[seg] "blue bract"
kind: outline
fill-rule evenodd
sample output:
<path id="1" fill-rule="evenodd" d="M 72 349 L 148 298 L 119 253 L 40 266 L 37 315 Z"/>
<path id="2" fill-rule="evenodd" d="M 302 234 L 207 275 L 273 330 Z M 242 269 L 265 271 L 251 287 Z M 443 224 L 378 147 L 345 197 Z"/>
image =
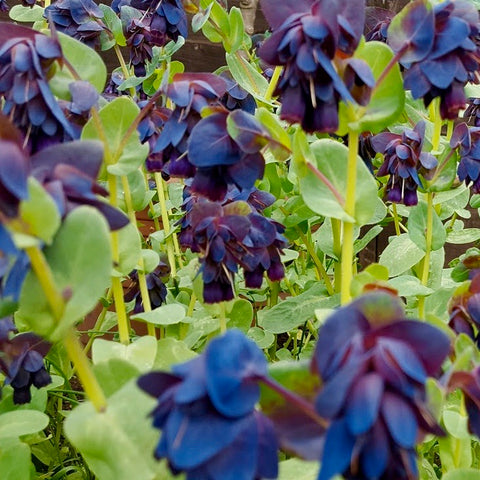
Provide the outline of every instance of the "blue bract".
<path id="1" fill-rule="evenodd" d="M 326 436 L 319 480 L 327 480 L 338 474 L 343 474 L 348 478 L 371 478 L 398 479 L 417 478 L 415 445 L 425 433 L 444 434 L 426 405 L 425 382 L 428 376 L 436 376 L 450 349 L 450 341 L 444 333 L 426 323 L 405 319 L 399 300 L 387 293 L 378 292 L 367 295 L 336 311 L 326 322 L 320 330 L 312 367 L 318 372 L 324 383 L 323 387 L 315 402 L 317 412 L 323 417 L 331 420 Z"/>
<path id="2" fill-rule="evenodd" d="M 362 35 L 364 22 L 364 0 L 349 1 L 343 0 L 336 1 L 290 0 L 279 2 L 272 0 L 261 0 L 262 9 L 274 33 L 261 46 L 258 51 L 258 56 L 269 64 L 285 67 L 274 94 L 279 95 L 282 103 L 281 118 L 293 123 L 300 123 L 305 131 L 310 132 L 320 131 L 327 132 L 335 132 L 338 128 L 338 100 L 354 102 L 353 98 L 333 63 L 334 59 L 352 55 Z"/>
<path id="3" fill-rule="evenodd" d="M 423 186 L 419 174 L 427 178 L 438 164 L 434 156 L 426 152 L 422 152 L 425 132 L 425 122 L 419 122 L 412 130 L 406 129 L 401 135 L 387 132 L 378 134 L 370 139 L 370 144 L 375 151 L 384 155 L 384 162 L 377 172 L 378 177 L 389 175 L 386 191 L 387 199 L 395 203 L 403 203 L 410 206 L 418 204 L 417 188 Z"/>
<path id="4" fill-rule="evenodd" d="M 230 330 L 226 334 L 211 341 L 202 355 L 186 363 L 174 366 L 171 374 L 160 372 L 149 373 L 141 377 L 138 382 L 140 387 L 158 400 L 158 405 L 152 413 L 155 427 L 162 429 L 162 436 L 155 452 L 156 458 L 167 458 L 172 473 L 186 472 L 188 480 L 225 480 L 228 471 L 228 477 L 233 479 L 252 480 L 259 478 L 275 478 L 277 474 L 277 443 L 273 426 L 268 418 L 255 410 L 260 394 L 258 381 L 267 375 L 267 363 L 261 350 L 238 330 Z"/>

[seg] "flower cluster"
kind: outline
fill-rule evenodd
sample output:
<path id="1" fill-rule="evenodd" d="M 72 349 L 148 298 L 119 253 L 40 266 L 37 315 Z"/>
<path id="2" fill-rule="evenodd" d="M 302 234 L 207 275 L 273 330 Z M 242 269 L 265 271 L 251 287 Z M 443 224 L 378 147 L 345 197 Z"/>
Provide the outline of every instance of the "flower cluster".
<path id="1" fill-rule="evenodd" d="M 458 177 L 460 181 L 465 181 L 467 186 L 471 183 L 471 189 L 473 193 L 480 193 L 480 127 L 473 127 L 469 128 L 466 124 L 462 123 L 456 126 L 450 142 L 452 148 L 457 149 L 460 160 L 457 170 Z"/>
<path id="2" fill-rule="evenodd" d="M 323 417 L 331 420 L 326 436 L 319 480 L 327 480 L 340 473 L 350 479 L 397 479 L 417 478 L 415 445 L 425 433 L 444 434 L 429 411 L 426 403 L 425 382 L 428 376 L 435 376 L 440 373 L 440 368 L 450 349 L 450 341 L 446 335 L 427 323 L 406 319 L 400 302 L 388 293 L 379 292 L 366 295 L 337 311 L 329 317 L 320 330 L 312 365 L 323 381 L 323 387 L 316 399 L 315 406 L 318 413 Z"/>
<path id="3" fill-rule="evenodd" d="M 106 27 L 102 20 L 104 16 L 103 12 L 93 0 L 57 0 L 46 8 L 44 14 L 45 18 L 54 23 L 56 29 L 63 33 L 79 40 L 93 48 L 99 47 L 101 33 L 105 31 Z"/>
<path id="4" fill-rule="evenodd" d="M 166 458 L 172 473 L 187 472 L 186 480 L 200 479 L 223 480 L 227 470 L 231 478 L 250 480 L 261 478 L 276 478 L 278 469 L 277 444 L 274 428 L 270 420 L 254 409 L 260 395 L 258 381 L 267 375 L 267 363 L 261 350 L 238 330 L 230 330 L 226 334 L 211 341 L 203 354 L 186 363 L 173 366 L 172 373 L 155 372 L 144 375 L 138 381 L 139 387 L 156 398 L 158 403 L 152 414 L 154 426 L 163 432 L 155 452 L 156 458 Z"/>
<path id="5" fill-rule="evenodd" d="M 426 177 L 432 173 L 437 164 L 436 157 L 426 152 L 422 152 L 425 132 L 425 122 L 420 122 L 411 130 L 406 128 L 401 135 L 388 132 L 381 133 L 370 139 L 370 144 L 376 152 L 384 154 L 384 161 L 376 175 L 380 177 L 389 175 L 386 191 L 386 196 L 389 201 L 409 205 L 414 205 L 418 204 L 417 188 L 423 186 L 419 174 Z"/>
<path id="6" fill-rule="evenodd" d="M 427 107 L 434 98 L 440 97 L 440 112 L 442 119 L 456 119 L 459 111 L 465 107 L 466 101 L 464 87 L 467 82 L 479 83 L 478 71 L 480 67 L 480 50 L 477 40 L 479 32 L 479 16 L 475 5 L 465 0 L 448 0 L 433 6 L 433 12 L 425 11 L 425 15 L 418 15 L 426 8 L 420 1 L 410 9 L 410 14 L 403 23 L 413 31 L 417 29 L 421 34 L 419 41 L 419 53 L 415 58 L 407 57 L 399 60 L 406 69 L 404 76 L 404 87 L 410 90 L 415 99 L 422 98 Z M 394 50 L 399 51 L 404 47 L 402 31 L 389 29 L 388 34 L 388 42 Z M 426 19 L 433 15 L 432 21 L 427 24 Z"/>
<path id="7" fill-rule="evenodd" d="M 182 222 L 182 231 L 179 238 L 182 245 L 190 247 L 192 251 L 202 253 L 201 268 L 204 285 L 203 298 L 208 304 L 232 299 L 234 295 L 234 278 L 239 266 L 243 269 L 246 286 L 250 288 L 258 288 L 262 285 L 264 271 L 272 281 L 279 280 L 284 276 L 284 270 L 280 258 L 281 249 L 286 246 L 286 241 L 282 234 L 284 229 L 281 225 L 263 216 L 247 202 L 240 200 L 233 201 L 228 200 L 222 204 L 218 202 L 211 202 L 197 195 L 193 195 L 184 202 L 187 213 Z M 251 197 L 256 201 L 254 192 Z"/>
<path id="8" fill-rule="evenodd" d="M 269 64 L 284 67 L 278 84 L 274 93 L 282 98 L 281 118 L 293 123 L 300 123 L 305 131 L 310 132 L 320 131 L 327 132 L 335 132 L 338 128 L 338 100 L 354 102 L 354 98 L 342 78 L 333 62 L 341 57 L 351 56 L 356 48 L 362 34 L 364 25 L 364 1 L 334 2 L 285 0 L 280 8 L 275 0 L 261 0 L 261 7 L 274 33 L 258 48 L 258 56 Z M 367 65 L 361 60 L 349 65 L 366 83 L 368 89 L 373 86 L 373 77 Z"/>
<path id="9" fill-rule="evenodd" d="M 6 377 L 5 385 L 11 385 L 14 390 L 13 399 L 15 404 L 21 404 L 30 402 L 31 398 L 30 388 L 32 385 L 38 388 L 43 387 L 51 383 L 51 378 L 45 368 L 44 361 L 44 357 L 50 349 L 50 345 L 35 335 L 30 333 L 24 333 L 11 337 L 10 333 L 15 331 L 16 329 L 12 321 L 8 318 L 0 319 L 0 370 Z"/>
<path id="10" fill-rule="evenodd" d="M 24 132 L 29 134 L 27 140 L 35 136 L 48 138 L 60 134 L 62 138 L 70 139 L 75 136 L 71 128 L 48 85 L 49 72 L 54 62 L 62 58 L 61 48 L 58 40 L 17 24 L 2 25 L 0 36 L 0 97 L 4 99 L 3 109 L 4 113 L 13 117 L 14 124 Z"/>

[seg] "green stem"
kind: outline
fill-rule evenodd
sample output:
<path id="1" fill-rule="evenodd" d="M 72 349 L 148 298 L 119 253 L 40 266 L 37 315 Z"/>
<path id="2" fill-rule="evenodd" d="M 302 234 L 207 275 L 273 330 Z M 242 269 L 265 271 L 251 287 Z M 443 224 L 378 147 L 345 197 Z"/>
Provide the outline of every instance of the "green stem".
<path id="1" fill-rule="evenodd" d="M 188 307 L 186 316 L 188 317 L 192 317 L 197 298 L 194 292 L 192 291 L 191 297 L 190 300 Z"/>
<path id="2" fill-rule="evenodd" d="M 395 203 L 392 203 L 392 214 L 394 221 L 395 231 L 397 236 L 399 236 L 401 234 L 400 230 L 400 226 L 399 218 L 396 205 Z"/>
<path id="3" fill-rule="evenodd" d="M 350 131 L 348 141 L 348 153 L 347 182 L 345 208 L 345 212 L 352 218 L 352 221 L 343 221 L 343 228 L 342 250 L 341 261 L 341 271 L 342 275 L 341 284 L 341 304 L 347 303 L 350 299 L 350 288 L 353 275 L 352 272 L 352 266 L 354 263 L 354 252 L 353 248 L 354 236 L 355 200 L 355 196 L 357 177 L 357 164 L 358 142 L 359 134 L 355 131 Z"/>
<path id="4" fill-rule="evenodd" d="M 119 337 L 122 344 L 126 345 L 130 344 L 129 324 L 124 300 L 122 283 L 120 277 L 112 276 L 112 286 L 113 294 L 117 316 L 118 328 Z"/>
<path id="5" fill-rule="evenodd" d="M 282 66 L 276 66 L 275 68 L 269 84 L 264 98 L 268 103 L 271 99 L 275 90 L 281 75 L 283 68 Z"/>
<path id="6" fill-rule="evenodd" d="M 43 253 L 38 246 L 32 246 L 25 249 L 31 263 L 33 271 L 38 279 L 47 299 L 50 308 L 56 321 L 59 322 L 62 318 L 65 307 L 65 302 L 55 283 L 51 269 Z"/>
<path id="7" fill-rule="evenodd" d="M 426 247 L 425 256 L 423 260 L 423 266 L 422 270 L 421 279 L 422 285 L 426 286 L 428 285 L 430 265 L 430 260 L 432 247 L 433 231 L 433 193 L 429 192 L 427 195 L 427 218 L 425 238 L 426 242 Z M 425 297 L 423 296 L 419 298 L 418 306 L 419 316 L 423 320 L 425 317 Z"/>
<path id="8" fill-rule="evenodd" d="M 94 341 L 98 334 L 97 332 L 101 331 L 108 309 L 108 307 L 104 306 L 97 319 L 92 332 L 88 341 L 84 349 L 84 354 L 88 354 Z M 106 298 L 110 304 L 112 297 L 112 289 L 110 288 L 107 293 Z"/>
<path id="9" fill-rule="evenodd" d="M 79 378 L 87 395 L 97 411 L 103 411 L 106 406 L 106 399 L 100 386 L 90 367 L 90 365 L 81 345 L 76 337 L 73 329 L 69 329 L 64 338 L 63 342 L 70 360 L 73 362 Z M 51 269 L 42 252 L 37 246 L 27 248 L 26 252 L 30 259 L 32 268 L 40 283 L 44 292 L 55 320 L 57 324 L 61 321 L 65 307 L 65 302 L 55 283 Z"/>
<path id="10" fill-rule="evenodd" d="M 114 45 L 114 50 L 118 60 L 125 79 L 126 80 L 130 78 L 131 74 L 126 64 L 123 56 L 117 44 Z M 136 91 L 134 87 L 129 88 L 130 95 L 133 99 L 136 95 Z"/>
<path id="11" fill-rule="evenodd" d="M 452 120 L 448 120 L 447 123 L 447 132 L 446 137 L 447 141 L 450 141 L 451 138 L 453 133 L 454 127 L 454 121 Z"/>
<path id="12" fill-rule="evenodd" d="M 160 173 L 156 172 L 154 176 L 157 188 L 158 195 L 161 211 L 162 220 L 164 233 L 166 238 L 167 254 L 171 270 L 171 275 L 174 279 L 176 276 L 176 263 L 173 240 L 170 235 L 171 229 L 170 224 L 169 217 L 166 204 L 166 198 L 164 188 L 164 182 L 162 178 Z"/>
<path id="13" fill-rule="evenodd" d="M 220 323 L 220 330 L 221 334 L 224 334 L 227 330 L 227 328 L 226 323 L 227 325 L 226 316 L 226 303 L 221 301 L 219 305 L 220 309 L 219 321 Z"/>
<path id="14" fill-rule="evenodd" d="M 69 329 L 64 339 L 63 343 L 69 357 L 73 363 L 80 381 L 88 397 L 97 411 L 99 412 L 104 411 L 107 405 L 106 398 L 90 366 L 89 362 L 77 337 L 73 329 Z"/>
<path id="15" fill-rule="evenodd" d="M 438 152 L 440 144 L 441 133 L 442 125 L 442 121 L 439 110 L 440 100 L 439 98 L 435 98 L 431 103 L 429 109 L 430 118 L 434 125 L 433 135 L 432 142 L 432 153 Z"/>
<path id="16" fill-rule="evenodd" d="M 339 293 L 341 290 L 341 271 L 339 259 L 341 259 L 341 224 L 340 220 L 331 218 L 331 222 L 333 241 L 333 251 L 337 259 L 334 264 L 334 281 L 335 293 Z"/>
<path id="17" fill-rule="evenodd" d="M 276 281 L 269 281 L 270 289 L 270 308 L 274 307 L 278 303 L 278 299 L 280 287 L 280 282 Z"/>

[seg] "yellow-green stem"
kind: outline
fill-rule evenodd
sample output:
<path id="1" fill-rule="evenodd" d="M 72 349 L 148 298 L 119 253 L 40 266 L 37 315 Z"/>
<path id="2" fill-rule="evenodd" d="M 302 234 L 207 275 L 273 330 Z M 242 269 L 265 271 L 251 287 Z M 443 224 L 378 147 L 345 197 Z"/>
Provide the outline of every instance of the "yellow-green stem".
<path id="1" fill-rule="evenodd" d="M 282 72 L 283 67 L 281 66 L 276 66 L 273 72 L 271 79 L 264 97 L 267 102 L 271 100 L 273 93 L 275 90 Z"/>
<path id="2" fill-rule="evenodd" d="M 104 306 L 101 311 L 93 328 L 94 332 L 98 332 L 102 327 L 108 310 L 108 306 Z M 97 335 L 94 333 L 92 333 L 84 349 L 84 353 L 87 355 L 90 350 L 93 343 Z M 106 298 L 109 303 L 110 303 L 112 296 L 112 289 L 110 288 L 107 293 Z"/>
<path id="3" fill-rule="evenodd" d="M 116 43 L 114 46 L 114 50 L 120 65 L 125 80 L 129 79 L 131 76 L 130 72 L 126 64 L 121 51 L 119 47 Z M 130 87 L 129 90 L 131 97 L 135 97 L 136 96 L 136 92 L 134 87 Z"/>
<path id="4" fill-rule="evenodd" d="M 430 262 L 433 234 L 433 193 L 429 192 L 427 195 L 427 218 L 425 238 L 426 242 L 426 247 L 425 256 L 423 260 L 423 265 L 421 279 L 422 285 L 427 286 L 429 278 Z M 420 297 L 418 304 L 419 317 L 423 319 L 425 316 L 425 297 Z"/>
<path id="5" fill-rule="evenodd" d="M 345 304 L 351 299 L 350 288 L 353 275 L 352 272 L 352 266 L 354 263 L 353 243 L 354 239 L 354 221 L 343 221 L 342 255 L 341 253 L 341 272 L 342 276 L 341 283 L 341 304 Z M 355 216 L 355 196 L 357 177 L 357 165 L 358 143 L 359 134 L 355 131 L 349 132 L 348 145 L 347 187 L 346 191 L 345 212 L 353 219 Z"/>
<path id="6" fill-rule="evenodd" d="M 171 230 L 168 212 L 166 204 L 166 198 L 163 184 L 164 184 L 163 180 L 160 173 L 156 172 L 154 176 L 157 188 L 158 195 L 161 211 L 163 227 L 166 239 L 167 253 L 168 258 L 171 270 L 171 274 L 174 279 L 176 276 L 176 264 L 173 240 L 170 234 Z"/>
<path id="7" fill-rule="evenodd" d="M 65 337 L 63 342 L 68 355 L 75 367 L 77 374 L 85 392 L 95 408 L 99 412 L 104 411 L 107 405 L 106 398 L 92 370 L 91 370 L 89 362 L 77 337 L 73 329 L 69 329 Z"/>
<path id="8" fill-rule="evenodd" d="M 331 222 L 333 241 L 333 251 L 337 258 L 337 259 L 341 259 L 341 224 L 340 220 L 331 218 Z M 335 260 L 334 269 L 334 283 L 335 293 L 339 293 L 341 290 L 341 270 L 340 265 L 341 265 L 339 260 Z"/>
<path id="9" fill-rule="evenodd" d="M 57 323 L 62 318 L 65 306 L 65 302 L 55 283 L 52 272 L 48 263 L 45 258 L 43 253 L 38 246 L 33 246 L 25 249 L 26 252 L 29 258 L 34 272 L 41 285 L 47 299 L 50 308 Z"/>
<path id="10" fill-rule="evenodd" d="M 396 235 L 398 236 L 402 233 L 400 232 L 399 219 L 396 204 L 394 203 L 392 203 L 392 213 L 394 221 L 395 231 Z"/>
<path id="11" fill-rule="evenodd" d="M 128 345 L 130 341 L 129 329 L 129 325 L 126 311 L 121 280 L 119 277 L 113 276 L 112 279 L 112 284 L 113 294 L 117 316 L 119 338 L 121 343 L 125 345 Z"/>
<path id="12" fill-rule="evenodd" d="M 434 126 L 432 141 L 432 153 L 438 152 L 440 144 L 441 133 L 442 125 L 442 120 L 440 115 L 439 106 L 439 98 L 435 98 L 431 103 L 429 109 L 430 120 L 433 122 Z"/>
<path id="13" fill-rule="evenodd" d="M 186 315 L 187 317 L 191 317 L 193 314 L 194 309 L 197 298 L 194 292 L 192 292 Z"/>
<path id="14" fill-rule="evenodd" d="M 221 334 L 223 334 L 227 331 L 226 320 L 226 303 L 221 301 L 219 305 L 220 309 L 219 321 L 220 323 L 220 330 Z"/>
<path id="15" fill-rule="evenodd" d="M 454 121 L 452 120 L 448 120 L 447 123 L 447 129 L 446 140 L 449 141 L 450 141 L 451 138 L 453 133 L 454 127 Z"/>

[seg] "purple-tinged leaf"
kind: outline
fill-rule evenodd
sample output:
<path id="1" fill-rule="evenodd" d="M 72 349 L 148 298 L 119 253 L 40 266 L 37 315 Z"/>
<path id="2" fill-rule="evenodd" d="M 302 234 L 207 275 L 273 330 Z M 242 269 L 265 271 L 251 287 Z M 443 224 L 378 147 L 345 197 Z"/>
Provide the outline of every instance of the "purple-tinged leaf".
<path id="1" fill-rule="evenodd" d="M 252 153 L 256 153 L 270 141 L 272 140 L 269 134 L 258 120 L 252 115 L 242 110 L 235 110 L 228 115 L 226 122 L 227 130 L 232 139 L 234 140 L 243 152 L 251 154 Z"/>

